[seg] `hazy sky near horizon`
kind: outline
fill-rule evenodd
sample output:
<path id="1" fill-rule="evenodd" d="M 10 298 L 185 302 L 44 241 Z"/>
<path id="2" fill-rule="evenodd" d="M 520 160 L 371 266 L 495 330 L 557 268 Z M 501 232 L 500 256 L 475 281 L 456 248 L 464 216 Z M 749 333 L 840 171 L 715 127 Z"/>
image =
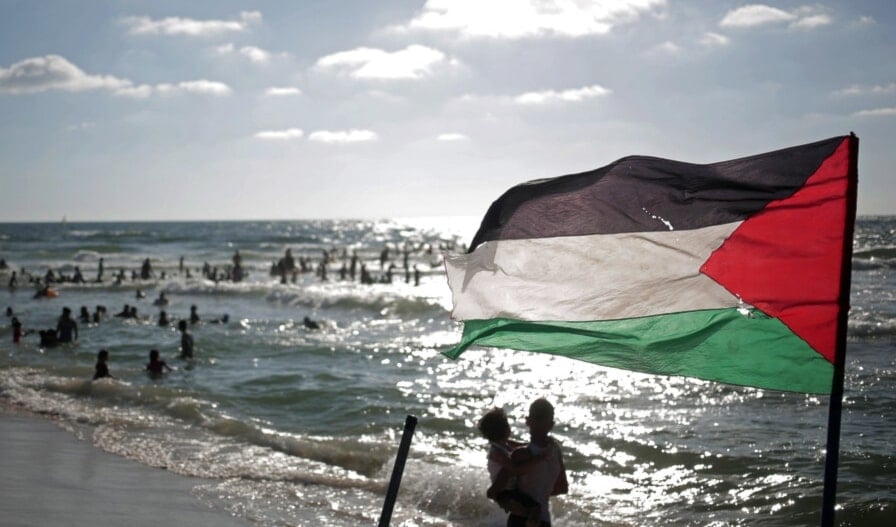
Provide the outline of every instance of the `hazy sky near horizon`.
<path id="1" fill-rule="evenodd" d="M 481 214 L 507 188 L 523 181 L 589 170 L 634 153 L 701 163 L 726 160 L 854 132 L 859 136 L 859 214 L 896 214 L 896 147 L 896 2 L 786 2 L 634 0 L 599 1 L 499 0 L 382 0 L 375 2 L 294 1 L 0 1 L 0 221 L 242 219 L 355 218 Z"/>

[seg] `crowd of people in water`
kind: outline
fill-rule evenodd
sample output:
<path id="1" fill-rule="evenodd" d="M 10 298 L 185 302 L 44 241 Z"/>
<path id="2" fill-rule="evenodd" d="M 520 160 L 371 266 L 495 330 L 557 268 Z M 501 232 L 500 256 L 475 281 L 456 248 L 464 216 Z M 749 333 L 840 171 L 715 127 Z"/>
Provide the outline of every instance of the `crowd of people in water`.
<path id="1" fill-rule="evenodd" d="M 404 282 L 419 286 L 422 273 L 418 263 L 411 263 L 411 253 L 421 254 L 427 257 L 430 268 L 441 266 L 441 260 L 432 244 L 420 244 L 416 246 L 406 243 L 398 250 L 385 245 L 378 255 L 379 274 L 374 274 L 354 249 L 349 255 L 348 249 L 339 250 L 335 247 L 321 250 L 321 256 L 316 262 L 313 257 L 301 255 L 297 259 L 293 255 L 291 249 L 287 248 L 283 257 L 271 264 L 270 275 L 279 279 L 281 284 L 296 283 L 300 275 L 313 272 L 321 281 L 329 281 L 335 264 L 340 264 L 335 273 L 341 281 L 358 281 L 363 284 L 392 283 L 403 275 Z M 26 283 L 37 288 L 34 297 L 53 296 L 53 285 L 66 283 L 75 284 L 104 283 L 107 278 L 104 257 L 99 257 L 95 278 L 88 280 L 79 266 L 75 265 L 71 274 L 50 268 L 43 274 L 32 274 L 24 269 L 12 270 L 8 282 L 8 287 L 14 289 Z M 247 278 L 249 274 L 244 265 L 240 251 L 236 250 L 228 264 L 218 267 L 205 262 L 196 270 L 202 278 L 218 283 L 223 281 L 240 282 Z M 131 281 L 169 278 L 166 271 L 155 272 L 150 258 L 145 258 L 139 268 L 131 269 L 129 273 L 122 267 L 111 275 L 114 285 L 122 285 L 129 277 Z M 178 263 L 178 274 L 186 278 L 193 278 L 193 273 L 181 256 Z M 456 250 L 453 242 L 443 242 L 438 245 L 439 250 Z M 0 271 L 11 269 L 5 259 L 0 259 Z M 400 254 L 400 266 L 395 263 L 399 260 L 393 257 L 394 252 Z"/>
<path id="2" fill-rule="evenodd" d="M 405 283 L 419 286 L 422 273 L 417 263 L 411 263 L 411 255 L 424 256 L 432 268 L 440 265 L 442 261 L 433 259 L 436 253 L 432 244 L 404 245 L 396 250 L 386 244 L 371 264 L 379 263 L 379 274 L 374 274 L 356 251 L 323 249 L 319 260 L 303 255 L 295 258 L 288 247 L 282 257 L 271 264 L 270 275 L 282 284 L 296 284 L 300 275 L 313 273 L 321 281 L 330 281 L 331 269 L 339 265 L 335 273 L 340 281 L 356 281 L 362 284 L 391 283 L 403 273 Z M 76 320 L 71 308 L 64 307 L 54 327 L 38 330 L 27 329 L 11 307 L 5 309 L 13 330 L 13 342 L 17 344 L 25 337 L 34 333 L 38 334 L 40 348 L 49 348 L 77 341 L 79 336 L 78 321 L 83 325 L 96 325 L 109 316 L 106 306 L 97 305 L 92 312 L 87 306 L 81 306 Z M 0 270 L 9 274 L 8 287 L 13 290 L 27 284 L 35 289 L 34 298 L 52 298 L 58 295 L 56 286 L 60 284 L 85 284 L 89 282 L 77 264 L 70 273 L 49 268 L 42 274 L 33 274 L 24 269 L 12 270 L 5 259 L 0 259 Z M 190 279 L 195 271 L 200 277 L 216 284 L 223 281 L 240 282 L 249 277 L 240 252 L 236 250 L 229 263 L 220 267 L 204 262 L 202 266 L 191 270 L 180 256 L 175 275 Z M 111 274 L 112 285 L 120 285 L 130 280 L 133 284 L 151 280 L 165 280 L 170 277 L 166 271 L 156 272 L 150 258 L 144 258 L 138 268 L 127 270 L 123 267 Z M 189 316 L 176 321 L 180 335 L 180 357 L 189 360 L 193 358 L 193 337 L 188 328 L 201 322 L 197 305 L 191 305 Z M 159 309 L 155 325 L 167 327 L 174 323 L 167 311 L 169 299 L 163 290 L 151 304 Z M 172 369 L 159 356 L 158 350 L 151 350 L 146 370 L 154 377 Z M 104 349 L 98 352 L 94 380 L 111 376 L 108 366 L 109 352 Z M 120 311 L 110 317 L 122 319 L 140 319 L 137 306 L 126 302 Z M 101 257 L 97 261 L 96 274 L 92 283 L 104 283 L 111 277 L 106 274 L 105 259 Z M 321 330 L 321 323 L 305 315 L 300 326 L 306 330 Z M 205 322 L 216 324 L 228 324 L 230 315 L 225 315 Z M 135 303 L 147 297 L 141 287 L 135 291 Z M 451 243 L 441 243 L 439 250 L 456 249 Z"/>

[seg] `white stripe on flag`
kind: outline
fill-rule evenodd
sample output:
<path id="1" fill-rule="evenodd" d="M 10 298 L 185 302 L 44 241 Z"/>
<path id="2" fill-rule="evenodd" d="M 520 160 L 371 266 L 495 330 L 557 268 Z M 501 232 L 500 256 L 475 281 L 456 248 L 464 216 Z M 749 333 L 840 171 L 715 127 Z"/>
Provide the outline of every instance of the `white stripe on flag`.
<path id="1" fill-rule="evenodd" d="M 454 306 L 452 317 L 457 320 L 505 318 L 533 321 L 586 321 L 622 319 L 697 310 L 737 307 L 739 299 L 710 278 L 700 273 L 699 268 L 708 258 L 742 222 L 691 230 L 490 241 L 479 246 L 470 254 L 446 255 L 446 268 Z"/>

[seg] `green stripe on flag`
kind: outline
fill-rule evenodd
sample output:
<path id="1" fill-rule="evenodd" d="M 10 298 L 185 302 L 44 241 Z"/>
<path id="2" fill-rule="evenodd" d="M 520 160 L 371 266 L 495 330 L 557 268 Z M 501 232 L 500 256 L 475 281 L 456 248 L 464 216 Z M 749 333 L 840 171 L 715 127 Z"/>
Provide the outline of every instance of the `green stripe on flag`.
<path id="1" fill-rule="evenodd" d="M 655 374 L 685 376 L 731 384 L 787 391 L 825 394 L 830 392 L 833 366 L 778 320 L 753 309 L 747 316 L 735 308 L 695 311 L 628 319 L 586 322 L 533 322 L 508 319 L 465 320 L 462 341 L 444 355 L 456 359 L 468 346 L 475 345 L 547 353 L 581 360 L 601 365 Z"/>

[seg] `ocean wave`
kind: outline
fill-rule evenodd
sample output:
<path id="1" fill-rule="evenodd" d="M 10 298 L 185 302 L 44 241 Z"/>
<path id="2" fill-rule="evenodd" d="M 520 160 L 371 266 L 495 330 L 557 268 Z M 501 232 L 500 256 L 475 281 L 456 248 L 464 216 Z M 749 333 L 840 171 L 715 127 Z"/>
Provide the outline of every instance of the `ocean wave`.
<path id="1" fill-rule="evenodd" d="M 896 259 L 896 247 L 891 247 L 875 247 L 873 248 L 854 251 L 853 258 L 874 260 L 875 259 Z"/>
<path id="2" fill-rule="evenodd" d="M 273 288 L 266 297 L 269 302 L 289 306 L 300 306 L 318 309 L 336 308 L 341 309 L 361 309 L 377 312 L 382 315 L 403 316 L 412 316 L 434 311 L 443 311 L 441 299 L 425 296 L 416 296 L 414 291 L 403 284 L 377 284 L 366 286 L 355 284 L 336 284 L 332 286 L 313 286 L 300 288 Z"/>
<path id="3" fill-rule="evenodd" d="M 106 430 L 92 433 L 99 446 L 153 466 L 180 467 L 178 471 L 186 475 L 201 477 L 247 477 L 273 479 L 296 479 L 296 474 L 283 475 L 269 470 L 255 471 L 246 466 L 234 472 L 232 455 L 220 456 L 220 450 L 234 448 L 238 451 L 250 447 L 274 452 L 343 471 L 353 478 L 375 476 L 390 457 L 390 449 L 374 443 L 364 443 L 357 440 L 303 436 L 277 431 L 221 413 L 214 404 L 178 390 L 156 385 L 147 386 L 114 380 L 91 381 L 83 378 L 48 373 L 34 368 L 8 368 L 0 371 L 0 395 L 35 413 L 52 415 L 67 423 L 71 429 L 86 425 Z M 197 457 L 191 444 L 199 437 L 203 437 L 204 448 L 211 451 Z"/>
<path id="4" fill-rule="evenodd" d="M 896 318 L 882 318 L 878 317 L 868 318 L 859 318 L 853 317 L 849 319 L 848 334 L 850 338 L 863 339 L 869 340 L 896 337 Z"/>

